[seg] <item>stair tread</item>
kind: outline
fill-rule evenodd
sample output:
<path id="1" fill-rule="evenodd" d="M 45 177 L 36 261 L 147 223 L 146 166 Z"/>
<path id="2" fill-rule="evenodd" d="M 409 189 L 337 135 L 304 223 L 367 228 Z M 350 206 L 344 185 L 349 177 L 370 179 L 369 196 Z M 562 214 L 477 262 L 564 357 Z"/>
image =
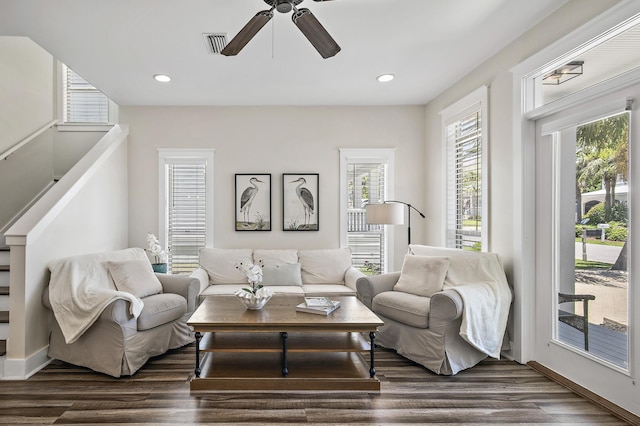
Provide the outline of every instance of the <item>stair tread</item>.
<path id="1" fill-rule="evenodd" d="M 0 296 L 6 296 L 10 294 L 10 287 L 8 286 L 1 286 L 0 284 Z"/>
<path id="2" fill-rule="evenodd" d="M 10 270 L 10 266 L 8 265 L 0 265 L 0 271 L 8 271 Z"/>
<path id="3" fill-rule="evenodd" d="M 0 311 L 0 323 L 9 323 L 9 311 Z"/>
<path id="4" fill-rule="evenodd" d="M 6 341 L 4 340 L 0 340 L 0 356 L 2 356 L 6 355 Z"/>

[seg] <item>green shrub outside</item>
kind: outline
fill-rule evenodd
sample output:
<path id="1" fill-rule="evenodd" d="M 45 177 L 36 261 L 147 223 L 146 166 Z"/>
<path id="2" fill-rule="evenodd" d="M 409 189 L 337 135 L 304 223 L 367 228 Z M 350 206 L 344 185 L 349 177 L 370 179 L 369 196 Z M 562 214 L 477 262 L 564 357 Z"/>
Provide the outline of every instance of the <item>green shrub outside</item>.
<path id="1" fill-rule="evenodd" d="M 604 202 L 600 202 L 593 207 L 584 215 L 584 218 L 589 218 L 589 224 L 594 225 L 601 223 L 607 223 L 613 221 L 620 222 L 626 226 L 628 215 L 628 211 L 627 206 L 619 202 L 615 202 L 611 209 L 607 213 Z"/>
<path id="2" fill-rule="evenodd" d="M 606 240 L 613 241 L 626 241 L 627 237 L 627 228 L 618 226 L 619 227 L 611 227 L 605 230 L 605 236 Z"/>

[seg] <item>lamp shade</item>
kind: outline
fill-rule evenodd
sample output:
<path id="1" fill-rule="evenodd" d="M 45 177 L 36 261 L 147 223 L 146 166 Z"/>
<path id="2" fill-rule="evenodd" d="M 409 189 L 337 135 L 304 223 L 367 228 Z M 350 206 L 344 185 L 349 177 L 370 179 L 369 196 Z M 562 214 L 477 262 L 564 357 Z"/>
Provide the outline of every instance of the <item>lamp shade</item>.
<path id="1" fill-rule="evenodd" d="M 369 224 L 385 224 L 400 225 L 404 224 L 404 207 L 402 204 L 394 203 L 385 203 L 381 204 L 368 204 L 365 206 L 366 212 L 366 222 Z"/>

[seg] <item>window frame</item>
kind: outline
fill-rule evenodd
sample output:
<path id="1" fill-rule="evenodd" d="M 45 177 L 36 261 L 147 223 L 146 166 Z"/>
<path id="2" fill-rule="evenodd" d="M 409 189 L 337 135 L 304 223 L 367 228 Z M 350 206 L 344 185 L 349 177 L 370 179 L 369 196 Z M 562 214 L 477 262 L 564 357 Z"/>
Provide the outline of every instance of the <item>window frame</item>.
<path id="1" fill-rule="evenodd" d="M 197 161 L 205 161 L 205 166 L 206 204 L 205 225 L 205 247 L 211 248 L 214 244 L 214 149 L 168 149 L 160 148 L 158 151 L 158 186 L 159 190 L 158 197 L 158 237 L 160 244 L 164 247 L 168 247 L 168 194 L 169 190 L 166 178 L 165 168 L 167 164 L 176 163 L 183 163 Z"/>
<path id="2" fill-rule="evenodd" d="M 441 120 L 443 155 L 443 164 L 446 164 L 447 179 L 445 179 L 443 190 L 443 213 L 446 223 L 443 229 L 442 239 L 447 247 L 450 247 L 448 238 L 450 215 L 457 212 L 451 212 L 449 206 L 451 196 L 456 197 L 455 193 L 451 194 L 451 186 L 449 180 L 450 171 L 449 167 L 450 159 L 450 141 L 448 137 L 448 127 L 475 112 L 480 112 L 481 164 L 481 204 L 480 208 L 482 221 L 480 230 L 481 234 L 481 251 L 485 252 L 490 251 L 489 242 L 489 189 L 488 180 L 489 137 L 488 90 L 488 86 L 482 86 L 451 105 L 440 112 Z"/>
<path id="3" fill-rule="evenodd" d="M 340 148 L 340 239 L 341 247 L 348 247 L 348 198 L 347 183 L 348 179 L 347 170 L 348 163 L 356 162 L 365 163 L 383 163 L 387 166 L 386 171 L 387 175 L 385 179 L 385 189 L 384 200 L 390 200 L 394 199 L 395 178 L 395 148 Z M 383 251 L 386 255 L 383 270 L 388 272 L 395 270 L 395 248 L 394 226 L 384 226 L 384 231 L 385 245 Z"/>
<path id="4" fill-rule="evenodd" d="M 90 131 L 104 132 L 110 130 L 113 125 L 118 124 L 119 120 L 119 116 L 118 105 L 108 97 L 108 123 L 94 123 L 68 122 L 64 121 L 65 112 L 66 106 L 65 102 L 66 70 L 67 66 L 58 60 L 56 64 L 57 98 L 57 111 L 58 123 L 56 127 L 58 131 L 73 131 L 92 132 Z"/>

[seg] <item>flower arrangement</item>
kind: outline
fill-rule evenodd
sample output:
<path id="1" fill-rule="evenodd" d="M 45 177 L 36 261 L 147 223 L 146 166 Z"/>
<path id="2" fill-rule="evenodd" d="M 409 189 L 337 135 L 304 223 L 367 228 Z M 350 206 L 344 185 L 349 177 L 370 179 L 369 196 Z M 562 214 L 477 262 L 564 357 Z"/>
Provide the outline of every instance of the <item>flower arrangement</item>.
<path id="1" fill-rule="evenodd" d="M 251 262 L 241 262 L 235 265 L 236 269 L 244 273 L 252 287 L 251 289 L 247 288 L 242 289 L 256 296 L 257 291 L 264 287 L 258 283 L 262 282 L 263 276 L 262 266 L 260 264 L 256 265 Z"/>
<path id="2" fill-rule="evenodd" d="M 146 238 L 148 247 L 145 251 L 149 252 L 154 258 L 154 263 L 158 264 L 159 263 L 163 263 L 165 258 L 166 252 L 161 246 L 157 238 L 153 233 L 149 232 Z"/>
<path id="3" fill-rule="evenodd" d="M 243 301 L 247 309 L 254 310 L 262 309 L 272 296 L 274 292 L 258 283 L 262 282 L 263 277 L 262 264 L 254 264 L 250 262 L 241 262 L 235 265 L 236 268 L 245 274 L 249 283 L 251 283 L 251 288 L 244 288 L 237 290 L 234 294 Z"/>

